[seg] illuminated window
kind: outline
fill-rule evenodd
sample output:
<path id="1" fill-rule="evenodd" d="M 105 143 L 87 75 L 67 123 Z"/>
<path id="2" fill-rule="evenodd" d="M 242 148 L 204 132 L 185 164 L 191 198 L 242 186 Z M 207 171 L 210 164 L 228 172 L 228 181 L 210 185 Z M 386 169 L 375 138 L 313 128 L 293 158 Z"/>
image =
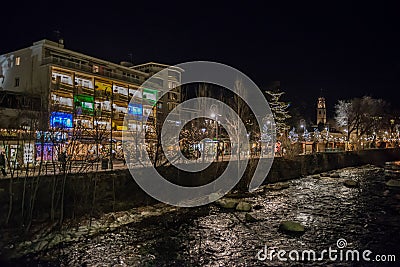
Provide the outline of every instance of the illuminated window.
<path id="1" fill-rule="evenodd" d="M 176 94 L 175 94 L 171 92 L 167 93 L 169 94 L 169 99 L 172 100 L 177 100 L 177 98 Z"/>
<path id="2" fill-rule="evenodd" d="M 20 64 L 20 57 L 19 56 L 15 58 L 15 65 L 19 66 Z"/>
<path id="3" fill-rule="evenodd" d="M 99 66 L 95 65 L 93 65 L 93 73 L 98 73 L 99 71 Z"/>
<path id="4" fill-rule="evenodd" d="M 20 83 L 20 78 L 15 78 L 15 87 L 19 87 Z"/>

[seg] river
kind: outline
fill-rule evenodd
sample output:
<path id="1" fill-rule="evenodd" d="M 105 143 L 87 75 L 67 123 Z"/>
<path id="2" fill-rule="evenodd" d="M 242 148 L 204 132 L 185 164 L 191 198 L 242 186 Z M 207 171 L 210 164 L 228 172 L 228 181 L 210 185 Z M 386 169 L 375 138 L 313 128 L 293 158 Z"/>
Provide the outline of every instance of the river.
<path id="1" fill-rule="evenodd" d="M 253 207 L 252 213 L 258 220 L 254 222 L 246 222 L 244 212 L 225 210 L 213 204 L 198 208 L 187 209 L 184 213 L 174 213 L 121 227 L 112 232 L 105 233 L 75 243 L 62 245 L 55 248 L 19 259 L 18 264 L 48 266 L 279 266 L 337 266 L 374 266 L 378 264 L 376 255 L 380 255 L 380 259 L 394 255 L 398 266 L 400 261 L 400 190 L 386 187 L 383 169 L 370 165 L 348 168 L 337 170 L 341 178 L 330 178 L 311 176 L 289 181 L 289 188 L 278 190 L 269 190 L 246 199 Z M 292 236 L 278 230 L 279 223 L 286 220 L 292 220 L 302 223 L 306 230 L 304 234 Z M 282 259 L 257 257 L 257 253 L 266 248 L 270 251 L 284 250 L 287 254 Z M 321 260 L 296 258 L 296 251 L 300 254 L 305 250 L 312 250 L 316 252 L 316 258 L 323 256 Z M 340 261 L 340 250 L 345 254 L 347 250 L 358 250 L 360 260 L 346 260 L 344 256 Z M 343 185 L 344 179 L 352 179 L 360 182 L 358 187 L 350 188 Z M 322 252 L 330 247 L 337 250 L 335 260 Z M 369 262 L 362 258 L 362 254 L 366 249 L 372 252 L 368 256 Z M 345 246 L 339 249 L 337 242 L 340 238 Z M 396 266 L 396 262 L 379 263 L 383 265 Z M 288 256 L 290 252 L 294 259 Z"/>

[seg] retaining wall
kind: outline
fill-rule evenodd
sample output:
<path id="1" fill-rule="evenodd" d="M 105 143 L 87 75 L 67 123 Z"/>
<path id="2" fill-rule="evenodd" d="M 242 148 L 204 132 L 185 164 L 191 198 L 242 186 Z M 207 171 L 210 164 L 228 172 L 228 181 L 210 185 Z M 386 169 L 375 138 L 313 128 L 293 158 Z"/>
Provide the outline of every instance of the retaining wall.
<path id="1" fill-rule="evenodd" d="M 42 176 L 37 178 L 0 179 L 0 225 L 4 225 L 6 219 L 9 212 L 10 194 L 12 195 L 12 208 L 8 225 L 20 225 L 31 220 L 29 211 L 32 210 L 32 221 L 48 221 L 52 214 L 55 220 L 61 216 L 61 205 L 63 205 L 64 217 L 69 218 L 90 214 L 94 216 L 106 212 L 128 209 L 135 206 L 146 205 L 156 202 L 139 187 L 132 178 L 128 170 L 115 170 L 81 174 L 70 174 L 65 180 L 65 191 L 64 198 L 62 202 L 62 192 L 63 176 Z M 307 175 L 350 166 L 358 166 L 366 164 L 373 164 L 381 166 L 388 161 L 400 160 L 400 148 L 392 149 L 377 149 L 354 152 L 343 152 L 321 153 L 299 156 L 292 159 L 275 158 L 269 173 L 263 183 L 275 182 L 292 179 Z M 213 164 L 200 174 L 186 173 L 171 167 L 160 168 L 160 172 L 170 177 L 170 181 L 180 185 L 191 186 L 206 184 L 222 173 L 226 166 L 227 162 L 218 162 Z M 252 176 L 252 168 L 248 167 L 242 180 L 236 188 L 245 188 L 248 181 Z M 261 166 L 267 168 L 268 164 L 267 159 L 260 159 Z M 259 159 L 252 159 L 251 162 L 255 163 Z M 36 198 L 32 197 L 36 189 Z"/>

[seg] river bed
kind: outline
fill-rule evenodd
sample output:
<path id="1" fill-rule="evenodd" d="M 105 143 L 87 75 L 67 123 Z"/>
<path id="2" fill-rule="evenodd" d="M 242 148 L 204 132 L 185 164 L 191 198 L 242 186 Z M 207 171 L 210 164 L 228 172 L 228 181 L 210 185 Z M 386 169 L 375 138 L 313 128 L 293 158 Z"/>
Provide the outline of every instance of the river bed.
<path id="1" fill-rule="evenodd" d="M 311 176 L 289 181 L 289 188 L 278 190 L 269 190 L 245 199 L 254 207 L 251 213 L 258 221 L 252 222 L 245 221 L 245 212 L 223 209 L 213 204 L 197 208 L 188 209 L 183 213 L 177 212 L 120 227 L 114 231 L 100 234 L 74 243 L 65 244 L 16 260 L 15 265 L 66 266 L 279 266 L 356 266 L 377 265 L 376 255 L 395 256 L 399 265 L 400 259 L 400 189 L 388 188 L 385 184 L 386 179 L 382 168 L 368 165 L 362 167 L 341 169 L 336 172 L 341 178 Z M 305 233 L 301 235 L 289 235 L 280 231 L 278 227 L 281 222 L 288 220 L 296 221 L 305 226 Z M 323 256 L 321 260 L 307 259 L 292 259 L 288 257 L 289 252 L 295 250 L 300 253 L 305 250 L 312 250 L 316 252 L 316 258 Z M 266 259 L 260 251 L 267 248 L 267 252 L 282 250 L 286 251 L 286 262 L 275 257 Z M 356 250 L 360 252 L 360 261 L 340 259 L 339 251 Z M 322 251 L 330 248 L 338 250 L 336 261 L 323 254 Z M 348 178 L 358 182 L 359 186 L 352 188 L 346 187 L 342 182 Z M 369 263 L 362 259 L 361 255 L 364 250 L 371 250 Z M 385 262 L 384 265 L 396 266 L 396 262 Z M 339 249 L 339 238 L 345 246 Z"/>

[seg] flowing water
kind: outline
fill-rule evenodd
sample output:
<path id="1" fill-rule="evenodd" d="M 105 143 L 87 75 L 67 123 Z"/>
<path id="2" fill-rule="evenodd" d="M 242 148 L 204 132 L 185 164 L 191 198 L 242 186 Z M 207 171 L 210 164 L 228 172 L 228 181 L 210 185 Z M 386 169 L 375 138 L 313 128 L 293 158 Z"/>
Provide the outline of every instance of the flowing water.
<path id="1" fill-rule="evenodd" d="M 188 209 L 183 213 L 172 214 L 121 227 L 117 230 L 81 241 L 77 243 L 67 244 L 21 259 L 18 263 L 27 265 L 54 266 L 276 266 L 280 265 L 289 266 L 363 266 L 367 265 L 374 266 L 379 262 L 373 261 L 376 255 L 395 255 L 396 262 L 386 262 L 385 265 L 400 265 L 400 190 L 386 187 L 383 169 L 369 165 L 361 167 L 338 170 L 342 178 L 317 178 L 312 176 L 290 181 L 290 188 L 278 190 L 268 190 L 261 194 L 245 199 L 253 205 L 252 213 L 258 220 L 254 222 L 246 222 L 244 212 L 224 210 L 213 204 L 204 207 Z M 283 233 L 278 229 L 279 223 L 286 220 L 292 220 L 302 223 L 306 230 L 304 234 L 295 236 Z M 276 258 L 260 259 L 255 255 L 266 246 L 271 249 L 288 251 L 284 256 L 289 261 L 281 261 Z M 317 259 L 322 256 L 323 260 L 315 261 L 311 258 L 297 260 L 295 252 L 291 254 L 295 260 L 290 260 L 288 255 L 293 249 L 301 253 L 305 250 L 315 250 Z M 340 259 L 340 250 L 345 254 L 347 249 L 359 251 L 360 261 L 346 261 L 344 256 Z M 338 250 L 336 260 L 332 260 L 321 252 L 330 248 Z M 353 179 L 358 181 L 360 186 L 356 188 L 349 188 L 343 185 L 344 179 Z M 365 249 L 373 252 L 369 256 L 370 262 L 363 261 L 362 254 Z M 336 246 L 339 239 L 345 239 L 347 245 L 341 249 Z"/>

